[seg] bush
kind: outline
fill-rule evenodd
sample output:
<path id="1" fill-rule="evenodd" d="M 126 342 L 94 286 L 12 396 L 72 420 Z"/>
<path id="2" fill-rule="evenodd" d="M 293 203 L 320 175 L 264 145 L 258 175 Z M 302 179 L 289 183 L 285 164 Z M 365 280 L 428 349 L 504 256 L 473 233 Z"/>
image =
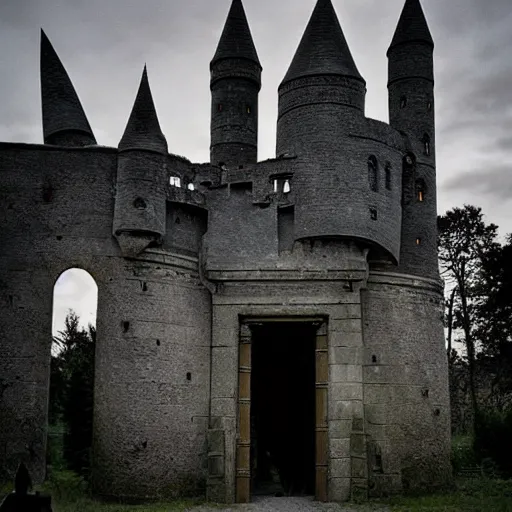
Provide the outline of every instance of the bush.
<path id="1" fill-rule="evenodd" d="M 476 419 L 476 426 L 474 442 L 474 450 L 480 463 L 484 466 L 495 466 L 497 471 L 503 478 L 512 478 L 512 409 L 505 412 L 490 411 L 480 412 Z"/>

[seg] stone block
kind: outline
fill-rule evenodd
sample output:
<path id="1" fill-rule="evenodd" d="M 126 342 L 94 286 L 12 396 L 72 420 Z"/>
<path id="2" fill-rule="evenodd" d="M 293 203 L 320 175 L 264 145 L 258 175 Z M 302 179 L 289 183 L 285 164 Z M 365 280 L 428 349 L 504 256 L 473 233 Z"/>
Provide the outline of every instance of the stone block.
<path id="1" fill-rule="evenodd" d="M 328 422 L 329 428 L 329 439 L 345 439 L 349 438 L 352 431 L 352 420 L 331 420 Z"/>
<path id="2" fill-rule="evenodd" d="M 351 457 L 351 474 L 352 478 L 366 480 L 368 470 L 367 465 L 367 461 L 366 457 L 364 458 L 359 458 Z"/>
<path id="3" fill-rule="evenodd" d="M 362 433 L 352 433 L 350 439 L 350 454 L 358 456 L 366 456 L 366 435 Z"/>
<path id="4" fill-rule="evenodd" d="M 362 333 L 355 333 L 339 331 L 329 331 L 329 347 L 363 347 L 363 337 Z"/>
<path id="5" fill-rule="evenodd" d="M 227 398 L 236 397 L 237 393 L 238 379 L 238 347 L 212 347 L 212 397 L 219 398 Z"/>
<path id="6" fill-rule="evenodd" d="M 363 347 L 347 347 L 331 346 L 329 350 L 329 364 L 339 364 L 362 365 L 363 363 Z"/>
<path id="7" fill-rule="evenodd" d="M 363 400 L 363 384 L 359 383 L 351 383 L 339 382 L 330 384 L 329 390 L 330 390 L 329 394 L 330 400 L 334 401 L 339 400 Z"/>
<path id="8" fill-rule="evenodd" d="M 350 500 L 351 494 L 351 478 L 341 478 L 333 477 L 329 479 L 329 491 L 328 495 L 329 497 L 329 501 L 338 502 L 344 502 Z"/>
<path id="9" fill-rule="evenodd" d="M 333 408 L 329 412 L 330 419 L 342 420 L 343 419 L 351 419 L 355 417 L 363 417 L 363 402 L 359 400 L 348 400 L 346 401 L 336 401 Z"/>
<path id="10" fill-rule="evenodd" d="M 334 383 L 338 382 L 355 383 L 359 383 L 363 382 L 362 371 L 362 367 L 359 365 L 346 365 L 336 364 L 334 365 L 330 365 L 330 382 Z"/>
<path id="11" fill-rule="evenodd" d="M 350 456 L 350 437 L 345 439 L 331 439 L 329 442 L 329 451 L 331 459 L 340 458 L 346 458 Z"/>
<path id="12" fill-rule="evenodd" d="M 346 458 L 335 459 L 331 459 L 329 467 L 329 474 L 331 478 L 349 478 L 351 475 L 351 457 L 344 457 Z"/>

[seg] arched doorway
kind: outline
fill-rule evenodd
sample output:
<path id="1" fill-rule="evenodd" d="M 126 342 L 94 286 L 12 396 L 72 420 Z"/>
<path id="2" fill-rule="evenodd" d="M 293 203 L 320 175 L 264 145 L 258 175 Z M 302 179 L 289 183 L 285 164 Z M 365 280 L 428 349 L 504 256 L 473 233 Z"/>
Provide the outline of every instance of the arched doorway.
<path id="1" fill-rule="evenodd" d="M 98 288 L 92 276 L 84 270 L 77 268 L 71 268 L 62 273 L 56 281 L 53 290 L 52 337 L 48 441 L 47 446 L 47 461 L 51 470 L 70 469 L 84 475 L 88 474 L 90 466 L 90 450 L 92 442 L 92 425 L 94 370 L 94 359 L 96 339 L 96 317 Z"/>

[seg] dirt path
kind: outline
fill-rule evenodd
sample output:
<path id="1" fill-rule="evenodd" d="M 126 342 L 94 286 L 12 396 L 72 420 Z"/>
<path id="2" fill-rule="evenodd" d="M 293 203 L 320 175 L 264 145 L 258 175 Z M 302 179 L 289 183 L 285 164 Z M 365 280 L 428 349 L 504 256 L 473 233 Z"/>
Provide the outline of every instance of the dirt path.
<path id="1" fill-rule="evenodd" d="M 251 504 L 225 506 L 225 508 L 203 506 L 190 509 L 190 512 L 216 512 L 220 511 L 231 512 L 389 512 L 389 508 L 384 506 L 366 504 L 362 505 L 346 504 L 324 503 L 315 502 L 312 498 L 290 498 L 263 497 L 259 498 L 255 498 Z"/>

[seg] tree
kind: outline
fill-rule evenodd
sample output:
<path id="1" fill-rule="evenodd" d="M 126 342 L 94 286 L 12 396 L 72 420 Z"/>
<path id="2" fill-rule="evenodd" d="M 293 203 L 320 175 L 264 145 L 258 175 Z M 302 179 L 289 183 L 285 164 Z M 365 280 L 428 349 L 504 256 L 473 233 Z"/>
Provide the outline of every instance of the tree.
<path id="1" fill-rule="evenodd" d="M 512 235 L 509 235 L 505 245 L 496 247 L 488 253 L 483 261 L 483 285 L 486 298 L 478 305 L 477 314 L 477 325 L 475 331 L 475 335 L 480 341 L 482 349 L 481 359 L 485 358 L 487 362 L 491 361 L 494 370 L 493 389 L 492 397 L 495 407 L 501 411 L 507 406 L 511 405 L 512 385 L 512 249 Z"/>
<path id="2" fill-rule="evenodd" d="M 94 358 L 96 335 L 95 327 L 89 325 L 87 331 L 79 326 L 79 318 L 71 309 L 65 320 L 65 328 L 54 339 L 56 349 L 52 359 L 52 370 L 50 418 L 54 421 L 59 419 L 65 424 L 64 445 L 64 457 L 70 469 L 80 472 L 89 467 L 89 453 L 92 441 L 92 425 L 94 370 Z"/>
<path id="3" fill-rule="evenodd" d="M 478 307 L 482 304 L 485 291 L 482 281 L 484 277 L 484 263 L 492 252 L 498 250 L 499 245 L 496 240 L 497 234 L 497 226 L 493 224 L 485 225 L 481 208 L 465 204 L 463 208 L 455 208 L 449 211 L 443 216 L 438 217 L 438 242 L 441 273 L 448 287 L 452 289 L 453 296 L 451 317 L 449 329 L 456 328 L 461 329 L 463 334 L 462 338 L 467 354 L 470 394 L 475 427 L 478 408 L 475 380 L 475 367 L 477 343 L 478 339 L 476 335 Z"/>

